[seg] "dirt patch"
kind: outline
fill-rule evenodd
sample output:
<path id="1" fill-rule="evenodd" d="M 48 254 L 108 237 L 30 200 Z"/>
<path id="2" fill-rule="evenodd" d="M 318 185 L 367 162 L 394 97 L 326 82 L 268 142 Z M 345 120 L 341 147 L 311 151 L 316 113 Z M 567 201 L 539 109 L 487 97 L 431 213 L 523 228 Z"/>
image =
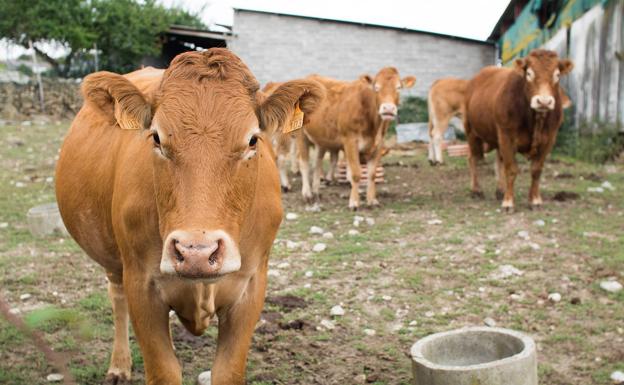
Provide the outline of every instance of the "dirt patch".
<path id="1" fill-rule="evenodd" d="M 567 191 L 557 191 L 553 196 L 553 200 L 560 202 L 563 202 L 580 199 L 580 195 L 578 193 Z"/>

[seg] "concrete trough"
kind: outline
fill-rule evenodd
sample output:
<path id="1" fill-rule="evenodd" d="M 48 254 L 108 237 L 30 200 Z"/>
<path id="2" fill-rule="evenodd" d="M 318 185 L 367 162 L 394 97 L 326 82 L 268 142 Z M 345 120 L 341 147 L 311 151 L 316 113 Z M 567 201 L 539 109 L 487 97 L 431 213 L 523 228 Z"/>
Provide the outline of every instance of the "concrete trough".
<path id="1" fill-rule="evenodd" d="M 535 343 L 531 338 L 521 333 L 508 329 L 484 327 L 471 327 L 430 335 L 420 340 L 412 346 L 411 351 L 413 376 L 415 385 L 537 385 L 537 364 Z"/>

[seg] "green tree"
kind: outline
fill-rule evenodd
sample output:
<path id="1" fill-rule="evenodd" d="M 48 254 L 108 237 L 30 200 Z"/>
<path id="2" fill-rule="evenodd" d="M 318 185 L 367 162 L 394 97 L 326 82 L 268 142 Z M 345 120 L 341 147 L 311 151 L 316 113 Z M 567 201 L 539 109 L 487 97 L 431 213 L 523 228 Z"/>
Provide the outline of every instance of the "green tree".
<path id="1" fill-rule="evenodd" d="M 177 8 L 168 9 L 152 0 L 34 0 L 28 1 L 0 0 L 0 36 L 27 48 L 31 40 L 38 55 L 50 64 L 58 75 L 66 77 L 71 71 L 75 60 L 85 60 L 90 57 L 89 52 L 96 43 L 100 54 L 101 68 L 119 72 L 124 72 L 135 69 L 142 56 L 158 54 L 162 43 L 161 36 L 173 23 L 196 27 L 205 27 L 196 15 Z M 42 50 L 42 45 L 47 42 L 59 43 L 67 49 L 68 53 L 65 57 L 57 59 L 52 57 Z M 78 71 L 83 73 L 84 65 L 80 65 Z"/>

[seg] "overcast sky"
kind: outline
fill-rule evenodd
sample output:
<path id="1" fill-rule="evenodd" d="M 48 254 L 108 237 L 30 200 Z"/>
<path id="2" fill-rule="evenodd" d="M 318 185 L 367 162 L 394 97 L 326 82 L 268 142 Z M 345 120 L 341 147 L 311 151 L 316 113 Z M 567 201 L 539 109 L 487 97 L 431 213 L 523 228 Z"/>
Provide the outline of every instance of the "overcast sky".
<path id="1" fill-rule="evenodd" d="M 168 6 L 176 5 L 194 12 L 201 12 L 202 19 L 207 24 L 219 23 L 219 24 L 233 25 L 233 7 L 282 13 L 376 24 L 428 31 L 480 40 L 486 40 L 510 0 L 158 0 Z M 5 60 L 8 56 L 13 58 L 25 52 L 22 48 L 10 46 L 3 41 L 0 44 L 0 60 Z M 62 50 L 52 49 L 53 53 L 62 54 Z"/>
<path id="2" fill-rule="evenodd" d="M 177 5 L 196 12 L 203 8 L 202 16 L 206 23 L 218 23 L 231 25 L 233 21 L 233 7 L 334 19 L 354 21 L 415 29 L 465 37 L 485 41 L 510 0 L 207 0 L 159 0 L 166 5 Z"/>

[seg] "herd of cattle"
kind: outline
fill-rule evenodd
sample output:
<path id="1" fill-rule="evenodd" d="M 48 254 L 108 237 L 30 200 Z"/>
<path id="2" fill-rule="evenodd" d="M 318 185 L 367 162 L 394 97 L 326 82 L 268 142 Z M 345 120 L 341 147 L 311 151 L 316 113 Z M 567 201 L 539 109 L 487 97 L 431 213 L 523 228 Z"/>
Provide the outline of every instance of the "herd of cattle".
<path id="1" fill-rule="evenodd" d="M 85 77 L 82 88 L 85 103 L 75 119 L 62 146 L 56 172 L 57 202 L 67 229 L 86 253 L 106 270 L 113 311 L 115 334 L 107 380 L 115 384 L 128 380 L 132 372 L 128 333 L 130 319 L 143 355 L 147 384 L 182 384 L 181 367 L 175 356 L 169 325 L 169 310 L 174 310 L 183 325 L 194 335 L 201 335 L 216 314 L 218 318 L 218 345 L 212 371 L 212 385 L 244 384 L 248 348 L 264 303 L 269 254 L 283 215 L 277 163 L 281 165 L 295 142 L 302 176 L 304 198 L 309 199 L 319 192 L 323 155 L 329 151 L 334 167 L 340 151 L 344 151 L 351 188 L 349 208 L 359 207 L 360 163 L 367 163 L 368 171 L 375 169 L 385 151 L 383 139 L 390 123 L 397 116 L 400 90 L 415 85 L 414 76 L 401 77 L 394 67 L 385 67 L 374 77 L 365 75 L 350 83 L 314 75 L 305 79 L 271 84 L 262 91 L 248 67 L 229 50 L 217 48 L 202 52 L 186 52 L 176 57 L 166 71 L 147 68 L 123 76 L 103 71 Z M 562 92 L 557 81 L 572 69 L 571 61 L 559 59 L 555 53 L 540 50 L 516 61 L 514 69 L 486 67 L 473 80 L 437 82 L 430 94 L 433 139 L 429 160 L 441 163 L 440 134 L 449 114 L 462 113 L 469 144 L 473 194 L 481 194 L 476 174 L 476 161 L 488 150 L 498 150 L 499 188 L 504 194 L 503 207 L 513 209 L 513 182 L 518 170 L 513 156 L 519 151 L 532 159 L 530 204 L 541 205 L 538 185 L 541 169 L 562 120 Z M 377 205 L 373 171 L 368 173 L 366 199 L 368 205 Z M 317 161 L 310 186 L 308 161 L 310 145 L 317 148 Z M 290 134 L 301 117 L 303 112 L 303 128 Z"/>

